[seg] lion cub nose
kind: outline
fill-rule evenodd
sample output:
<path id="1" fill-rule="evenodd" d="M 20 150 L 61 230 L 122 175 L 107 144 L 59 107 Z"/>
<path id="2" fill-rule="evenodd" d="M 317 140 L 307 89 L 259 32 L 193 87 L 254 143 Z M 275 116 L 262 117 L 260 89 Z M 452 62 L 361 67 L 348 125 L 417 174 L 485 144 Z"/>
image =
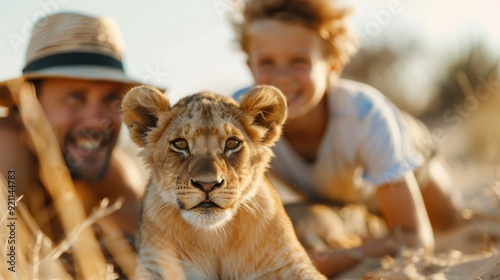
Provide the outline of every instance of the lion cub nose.
<path id="1" fill-rule="evenodd" d="M 224 180 L 222 180 L 219 182 L 216 181 L 212 182 L 194 181 L 196 180 L 191 179 L 191 182 L 193 186 L 207 193 L 211 192 L 214 189 L 223 185 L 224 184 Z"/>

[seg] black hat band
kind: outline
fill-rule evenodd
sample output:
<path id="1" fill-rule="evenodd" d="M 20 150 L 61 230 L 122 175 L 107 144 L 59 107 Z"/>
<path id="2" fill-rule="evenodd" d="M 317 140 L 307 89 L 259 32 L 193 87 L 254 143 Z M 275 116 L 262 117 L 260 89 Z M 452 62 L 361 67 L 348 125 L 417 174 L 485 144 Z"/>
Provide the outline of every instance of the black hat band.
<path id="1" fill-rule="evenodd" d="M 35 60 L 31 62 L 22 69 L 23 73 L 32 72 L 51 67 L 59 66 L 82 65 L 104 66 L 118 69 L 123 72 L 124 68 L 122 62 L 113 57 L 107 55 L 95 53 L 83 52 L 69 52 L 67 53 L 63 53 L 55 54 L 43 57 Z"/>

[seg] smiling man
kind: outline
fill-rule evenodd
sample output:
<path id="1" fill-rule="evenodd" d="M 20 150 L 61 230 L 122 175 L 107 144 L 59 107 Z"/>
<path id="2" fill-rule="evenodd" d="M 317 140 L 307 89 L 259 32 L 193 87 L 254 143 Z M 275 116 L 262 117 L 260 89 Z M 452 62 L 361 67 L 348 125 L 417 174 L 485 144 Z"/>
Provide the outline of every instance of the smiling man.
<path id="1" fill-rule="evenodd" d="M 119 103 L 125 89 L 121 83 L 106 81 L 88 81 L 80 79 L 56 78 L 47 78 L 35 82 L 40 102 L 46 113 L 48 119 L 56 132 L 67 165 L 74 179 L 90 182 L 98 182 L 104 178 L 109 168 L 109 160 L 117 139 L 121 122 L 117 111 L 119 111 Z"/>
<path id="2" fill-rule="evenodd" d="M 9 170 L 16 170 L 16 196 L 24 195 L 22 201 L 28 208 L 42 230 L 56 242 L 65 237 L 61 224 L 52 204 L 52 200 L 39 176 L 39 160 L 35 155 L 21 117 L 12 97 L 19 93 L 15 91 L 19 84 L 29 82 L 33 84 L 40 104 L 56 136 L 60 150 L 72 177 L 76 191 L 88 215 L 105 197 L 112 203 L 121 197 L 125 201 L 120 210 L 98 221 L 98 224 L 104 233 L 123 232 L 133 235 L 135 233 L 139 210 L 139 198 L 143 191 L 144 184 L 137 168 L 129 156 L 116 147 L 121 125 L 120 114 L 121 99 L 130 88 L 138 83 L 125 75 L 121 58 L 122 54 L 122 44 L 118 29 L 114 21 L 105 17 L 98 18 L 74 13 L 59 13 L 41 19 L 34 27 L 27 51 L 22 77 L 0 82 L 0 104 L 8 108 L 8 115 L 0 120 L 0 171 L 3 177 L 7 176 Z"/>

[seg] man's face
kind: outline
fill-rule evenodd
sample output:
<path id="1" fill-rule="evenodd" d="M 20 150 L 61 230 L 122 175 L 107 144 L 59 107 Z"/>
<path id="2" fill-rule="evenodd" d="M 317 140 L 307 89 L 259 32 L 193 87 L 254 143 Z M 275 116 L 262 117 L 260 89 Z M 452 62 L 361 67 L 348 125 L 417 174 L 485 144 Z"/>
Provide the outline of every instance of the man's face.
<path id="1" fill-rule="evenodd" d="M 93 182 L 103 179 L 107 172 L 111 153 L 117 141 L 121 124 L 120 115 L 120 104 L 125 91 L 124 87 L 121 83 L 102 81 L 93 81 L 74 79 L 49 78 L 43 80 L 39 88 L 38 96 L 41 104 L 51 124 L 58 139 L 64 159 L 74 179 L 84 181 Z"/>

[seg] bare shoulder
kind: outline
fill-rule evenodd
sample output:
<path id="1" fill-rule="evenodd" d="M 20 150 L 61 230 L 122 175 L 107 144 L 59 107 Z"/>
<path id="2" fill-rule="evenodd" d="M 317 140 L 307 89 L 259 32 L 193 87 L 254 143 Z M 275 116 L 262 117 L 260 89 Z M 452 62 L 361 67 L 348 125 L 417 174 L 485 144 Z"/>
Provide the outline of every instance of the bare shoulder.
<path id="1" fill-rule="evenodd" d="M 13 115 L 9 115 L 8 117 L 0 118 L 0 154 L 2 155 L 0 158 L 0 171 L 2 176 L 5 177 L 6 172 L 13 169 L 16 174 L 16 183 L 18 187 L 18 191 L 23 192 L 26 185 L 27 187 L 30 178 L 33 178 L 34 170 L 36 167 L 36 163 L 33 156 L 29 150 L 25 133 L 22 127 Z"/>
<path id="2" fill-rule="evenodd" d="M 102 229 L 106 234 L 117 231 L 128 232 L 134 234 L 136 231 L 137 222 L 139 218 L 139 202 L 145 188 L 145 184 L 142 180 L 135 164 L 129 156 L 118 148 L 115 148 L 112 153 L 108 172 L 104 180 L 87 188 L 92 190 L 92 194 L 93 200 L 89 199 L 84 200 L 88 204 L 85 206 L 88 212 L 95 207 L 100 200 L 107 198 L 111 204 L 115 203 L 118 199 L 123 199 L 123 203 L 120 209 L 113 213 L 99 220 L 98 223 Z"/>
<path id="3" fill-rule="evenodd" d="M 22 134 L 23 129 L 14 116 L 10 115 L 0 119 L 0 137 L 2 140 L 2 145 L 0 145 L 0 149 L 1 149 L 9 154 L 14 154 L 17 150 L 21 148 L 26 148 L 20 146 L 24 146 L 26 145 L 21 145 L 20 138 Z"/>
<path id="4" fill-rule="evenodd" d="M 141 195 L 144 191 L 146 184 L 142 177 L 136 164 L 128 154 L 120 148 L 116 147 L 113 152 L 110 161 L 110 167 L 109 174 L 107 179 L 108 183 L 112 183 L 114 185 L 125 186 L 133 190 L 137 195 Z"/>

